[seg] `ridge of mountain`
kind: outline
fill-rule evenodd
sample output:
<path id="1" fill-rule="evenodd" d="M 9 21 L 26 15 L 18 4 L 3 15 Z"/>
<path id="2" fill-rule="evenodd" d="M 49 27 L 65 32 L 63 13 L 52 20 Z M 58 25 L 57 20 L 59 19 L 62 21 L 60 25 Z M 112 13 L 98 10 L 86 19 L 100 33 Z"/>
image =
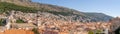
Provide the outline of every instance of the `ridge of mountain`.
<path id="1" fill-rule="evenodd" d="M 101 21 L 103 21 L 112 20 L 108 18 L 114 18 L 112 17 L 102 13 L 83 13 L 86 14 L 88 16 L 95 18 L 92 20 L 94 20 L 98 21 L 96 20 L 100 21 L 97 19 L 101 19 Z"/>
<path id="2" fill-rule="evenodd" d="M 60 18 L 66 20 L 70 21 L 68 20 L 74 21 L 87 22 L 91 22 L 94 21 L 92 22 L 103 21 L 108 21 L 113 18 L 113 17 L 106 15 L 102 13 L 89 13 L 81 12 L 76 10 L 63 7 L 59 6 L 52 5 L 48 4 L 44 4 L 35 2 L 33 2 L 30 0 L 0 0 L 2 2 L 12 3 L 19 6 L 29 7 L 34 8 L 42 12 L 46 12 L 57 16 L 58 17 L 62 17 Z M 56 17 L 55 19 L 57 19 Z M 20 10 L 19 9 L 19 11 L 20 11 Z"/>

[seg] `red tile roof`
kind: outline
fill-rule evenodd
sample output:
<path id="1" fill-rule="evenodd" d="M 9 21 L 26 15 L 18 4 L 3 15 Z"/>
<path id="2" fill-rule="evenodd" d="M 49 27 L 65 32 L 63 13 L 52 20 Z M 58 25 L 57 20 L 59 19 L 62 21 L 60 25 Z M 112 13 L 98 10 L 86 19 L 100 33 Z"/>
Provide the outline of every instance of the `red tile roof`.
<path id="1" fill-rule="evenodd" d="M 0 34 L 33 34 L 35 33 L 29 30 L 25 30 L 19 29 L 11 29 L 9 30 L 5 30 L 4 32 L 0 32 Z"/>

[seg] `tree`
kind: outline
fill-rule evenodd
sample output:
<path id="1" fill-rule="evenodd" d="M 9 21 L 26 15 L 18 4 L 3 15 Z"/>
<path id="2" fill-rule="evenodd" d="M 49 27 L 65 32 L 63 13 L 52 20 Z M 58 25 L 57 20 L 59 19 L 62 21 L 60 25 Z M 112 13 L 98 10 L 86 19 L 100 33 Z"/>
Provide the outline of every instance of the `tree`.
<path id="1" fill-rule="evenodd" d="M 3 23 L 3 19 L 0 19 L 0 26 L 1 26 L 5 25 Z"/>
<path id="2" fill-rule="evenodd" d="M 33 34 L 41 34 L 39 33 L 37 28 L 35 28 L 31 30 L 35 33 Z"/>
<path id="3" fill-rule="evenodd" d="M 94 32 L 93 31 L 89 31 L 88 34 L 94 34 Z"/>
<path id="4" fill-rule="evenodd" d="M 25 23 L 22 19 L 18 19 L 17 21 L 16 19 L 16 23 Z"/>

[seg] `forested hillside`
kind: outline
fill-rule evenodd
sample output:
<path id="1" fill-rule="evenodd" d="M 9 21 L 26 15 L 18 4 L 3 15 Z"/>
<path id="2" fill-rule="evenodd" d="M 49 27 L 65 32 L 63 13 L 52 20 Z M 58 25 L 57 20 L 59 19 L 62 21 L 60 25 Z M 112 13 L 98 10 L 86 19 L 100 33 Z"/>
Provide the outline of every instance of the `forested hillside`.
<path id="1" fill-rule="evenodd" d="M 5 0 L 1 2 L 0 3 L 0 13 L 1 13 L 13 10 L 18 11 L 24 12 L 27 13 L 32 13 L 45 12 L 55 15 L 69 21 L 69 20 L 76 21 L 85 22 L 89 22 L 94 21 L 92 22 L 103 21 L 107 21 L 113 18 L 113 17 L 106 15 L 102 13 L 88 13 L 79 11 L 72 9 L 64 7 L 54 5 L 46 4 L 41 3 L 33 2 L 30 0 L 8 0 L 10 1 Z M 61 15 L 62 15 L 62 16 L 61 17 Z M 63 16 L 64 16 L 64 17 L 63 18 Z"/>

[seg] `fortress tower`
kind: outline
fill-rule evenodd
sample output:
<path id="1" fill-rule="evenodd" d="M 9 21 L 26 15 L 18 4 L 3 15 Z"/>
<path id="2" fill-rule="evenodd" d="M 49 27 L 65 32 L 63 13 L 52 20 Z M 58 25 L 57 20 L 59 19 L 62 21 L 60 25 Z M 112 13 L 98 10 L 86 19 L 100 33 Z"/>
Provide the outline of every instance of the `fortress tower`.
<path id="1" fill-rule="evenodd" d="M 6 20 L 6 24 L 7 22 L 6 27 L 8 29 L 12 28 L 11 27 L 11 24 L 15 22 L 15 20 L 13 16 L 14 15 L 14 11 L 12 11 Z"/>

